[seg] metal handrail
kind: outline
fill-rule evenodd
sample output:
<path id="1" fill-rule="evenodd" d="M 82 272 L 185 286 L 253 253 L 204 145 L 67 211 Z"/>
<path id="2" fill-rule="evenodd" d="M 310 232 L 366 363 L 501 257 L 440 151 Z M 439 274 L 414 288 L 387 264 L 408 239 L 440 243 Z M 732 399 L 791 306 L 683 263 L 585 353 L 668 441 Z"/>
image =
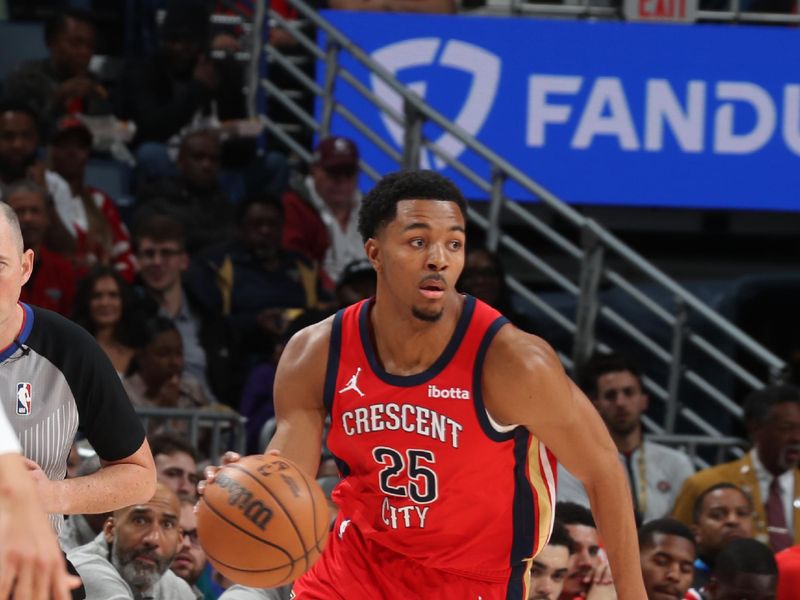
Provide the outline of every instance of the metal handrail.
<path id="1" fill-rule="evenodd" d="M 736 417 L 741 416 L 741 408 L 696 369 L 688 368 L 682 363 L 683 349 L 690 346 L 709 358 L 727 374 L 751 389 L 763 388 L 764 382 L 741 366 L 716 344 L 688 326 L 687 318 L 700 319 L 737 348 L 744 349 L 766 367 L 771 380 L 776 381 L 785 368 L 784 362 L 685 288 L 673 280 L 592 219 L 585 217 L 437 111 L 394 78 L 390 73 L 302 0 L 288 0 L 301 16 L 327 35 L 328 47 L 325 51 L 295 26 L 290 30 L 300 44 L 326 65 L 324 88 L 304 75 L 298 79 L 308 92 L 322 99 L 325 125 L 322 129 L 310 114 L 300 119 L 313 129 L 327 135 L 331 115 L 335 113 L 358 130 L 395 162 L 406 167 L 417 166 L 423 148 L 431 152 L 486 193 L 491 200 L 488 219 L 471 207 L 469 219 L 489 232 L 490 248 L 505 247 L 578 301 L 578 313 L 589 316 L 580 327 L 513 277 L 508 278 L 509 287 L 575 338 L 575 359 L 585 356 L 587 348 L 608 348 L 600 341 L 594 343 L 595 318 L 601 319 L 627 335 L 669 369 L 669 384 L 665 389 L 646 378 L 646 384 L 655 397 L 667 402 L 666 432 L 674 431 L 676 417 L 680 416 L 706 435 L 715 436 L 721 433 L 692 409 L 678 403 L 683 381 Z M 671 341 L 665 346 L 641 330 L 628 318 L 615 309 L 600 302 L 598 289 L 586 290 L 582 281 L 579 285 L 513 237 L 499 230 L 499 216 L 503 210 L 528 226 L 579 266 L 587 267 L 587 249 L 569 239 L 524 207 L 504 196 L 503 188 L 506 181 L 516 183 L 567 223 L 625 262 L 675 300 L 674 310 L 662 305 L 630 282 L 601 258 L 591 267 L 600 271 L 586 281 L 606 281 L 614 284 L 670 331 Z M 344 81 L 406 130 L 406 146 L 399 152 L 383 133 L 377 133 L 335 99 L 336 79 Z M 422 134 L 422 122 L 434 124 L 454 137 L 491 166 L 491 181 L 451 156 Z M 404 107 L 402 115 L 376 96 L 338 61 L 342 52 L 352 56 L 400 97 Z M 284 141 L 288 136 L 265 117 L 266 127 Z M 379 177 L 378 170 L 361 159 L 362 168 L 373 180 Z M 268 49 L 269 57 L 286 67 L 278 49 Z M 273 86 L 269 90 L 282 104 L 288 105 L 280 90 Z M 303 161 L 310 161 L 310 152 L 297 152 Z M 282 23 L 280 15 L 269 13 L 272 20 Z"/>
<path id="2" fill-rule="evenodd" d="M 247 419 L 237 413 L 229 412 L 217 412 L 213 410 L 135 406 L 134 408 L 146 431 L 150 431 L 151 423 L 161 423 L 169 421 L 170 428 L 175 421 L 183 421 L 186 425 L 187 439 L 196 449 L 201 449 L 201 444 L 207 441 L 207 448 L 202 448 L 203 451 L 214 464 L 218 464 L 223 454 L 230 449 L 244 455 L 246 448 L 246 437 L 245 424 Z M 208 432 L 210 439 L 200 437 L 203 432 Z M 227 438 L 223 444 L 223 437 Z"/>

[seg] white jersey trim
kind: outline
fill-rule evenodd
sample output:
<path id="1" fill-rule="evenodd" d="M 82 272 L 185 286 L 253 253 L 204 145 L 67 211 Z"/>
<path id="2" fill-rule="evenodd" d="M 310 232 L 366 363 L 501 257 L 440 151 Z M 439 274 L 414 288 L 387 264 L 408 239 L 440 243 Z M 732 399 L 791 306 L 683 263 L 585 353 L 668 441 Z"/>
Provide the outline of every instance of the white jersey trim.
<path id="1" fill-rule="evenodd" d="M 514 424 L 505 426 L 498 423 L 491 415 L 488 411 L 489 410 L 484 408 L 488 419 L 490 423 L 494 430 L 500 433 L 507 433 L 515 429 L 518 425 Z"/>

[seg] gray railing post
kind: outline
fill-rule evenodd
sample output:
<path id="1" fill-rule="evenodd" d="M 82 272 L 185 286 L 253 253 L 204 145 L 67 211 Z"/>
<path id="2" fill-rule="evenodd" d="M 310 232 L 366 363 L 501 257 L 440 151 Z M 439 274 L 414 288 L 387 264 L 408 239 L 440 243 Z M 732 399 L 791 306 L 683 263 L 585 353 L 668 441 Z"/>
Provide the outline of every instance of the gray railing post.
<path id="1" fill-rule="evenodd" d="M 489 211 L 487 238 L 487 248 L 492 252 L 496 252 L 499 243 L 500 229 L 500 215 L 504 199 L 503 196 L 503 190 L 506 179 L 506 173 L 496 166 L 492 166 L 491 179 L 491 191 Z"/>
<path id="2" fill-rule="evenodd" d="M 602 276 L 605 249 L 591 226 L 591 221 L 587 221 L 581 232 L 581 240 L 584 256 L 581 266 L 578 303 L 576 313 L 576 329 L 573 347 L 573 360 L 576 367 L 584 363 L 595 350 L 595 331 L 596 319 L 599 308 L 599 287 Z"/>
<path id="3" fill-rule="evenodd" d="M 419 169 L 422 143 L 422 128 L 423 120 L 422 116 L 415 106 L 407 99 L 404 100 L 404 109 L 405 127 L 404 132 L 403 169 Z"/>
<path id="4" fill-rule="evenodd" d="M 340 46 L 335 40 L 329 39 L 326 50 L 325 59 L 325 77 L 322 102 L 323 102 L 320 124 L 320 137 L 323 138 L 329 136 L 331 132 L 331 125 L 334 109 L 334 92 L 336 80 L 338 73 L 338 65 Z"/>
<path id="5" fill-rule="evenodd" d="M 679 297 L 675 297 L 675 321 L 673 326 L 671 350 L 672 354 L 669 368 L 668 393 L 664 424 L 664 428 L 667 433 L 674 433 L 678 411 L 680 406 L 679 391 L 684 368 L 682 357 L 684 342 L 686 335 L 687 308 L 685 302 Z"/>

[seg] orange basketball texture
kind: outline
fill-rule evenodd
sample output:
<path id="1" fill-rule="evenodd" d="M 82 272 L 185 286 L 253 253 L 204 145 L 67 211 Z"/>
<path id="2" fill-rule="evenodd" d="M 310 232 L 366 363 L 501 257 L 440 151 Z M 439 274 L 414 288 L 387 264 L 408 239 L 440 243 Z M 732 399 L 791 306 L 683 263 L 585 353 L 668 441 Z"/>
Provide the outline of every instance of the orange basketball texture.
<path id="1" fill-rule="evenodd" d="M 295 464 L 283 457 L 272 455 L 251 455 L 219 470 L 212 484 L 208 485 L 199 503 L 197 514 L 197 528 L 200 541 L 212 565 L 225 576 L 237 583 L 251 587 L 265 588 L 285 585 L 306 572 L 320 556 L 325 545 L 329 528 L 329 509 L 324 493 L 315 480 L 305 475 Z"/>

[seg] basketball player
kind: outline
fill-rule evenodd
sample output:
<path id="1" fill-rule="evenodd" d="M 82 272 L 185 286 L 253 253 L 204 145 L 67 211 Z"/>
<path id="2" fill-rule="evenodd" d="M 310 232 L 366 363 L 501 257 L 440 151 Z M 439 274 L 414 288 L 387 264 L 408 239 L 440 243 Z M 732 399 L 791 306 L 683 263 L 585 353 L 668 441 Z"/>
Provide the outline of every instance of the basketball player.
<path id="1" fill-rule="evenodd" d="M 80 579 L 67 575 L 62 553 L 42 507 L 21 456 L 17 437 L 6 418 L 4 412 L 0 411 L 0 600 L 7 600 L 10 596 L 35 600 L 68 600 L 71 596 L 69 589 L 80 585 Z"/>
<path id="2" fill-rule="evenodd" d="M 342 480 L 332 495 L 340 510 L 323 556 L 293 587 L 295 599 L 440 598 L 495 600 L 527 598 L 529 562 L 548 541 L 553 520 L 555 456 L 585 484 L 607 550 L 617 591 L 621 600 L 645 599 L 630 494 L 614 445 L 595 409 L 566 375 L 554 351 L 543 340 L 514 328 L 495 310 L 453 288 L 464 265 L 466 202 L 450 181 L 429 170 L 388 174 L 366 197 L 360 210 L 359 226 L 368 258 L 377 272 L 376 295 L 298 333 L 289 342 L 277 368 L 275 391 L 277 430 L 270 446 L 312 474 L 316 473 L 326 412 L 332 416 L 327 442 L 340 467 Z"/>

